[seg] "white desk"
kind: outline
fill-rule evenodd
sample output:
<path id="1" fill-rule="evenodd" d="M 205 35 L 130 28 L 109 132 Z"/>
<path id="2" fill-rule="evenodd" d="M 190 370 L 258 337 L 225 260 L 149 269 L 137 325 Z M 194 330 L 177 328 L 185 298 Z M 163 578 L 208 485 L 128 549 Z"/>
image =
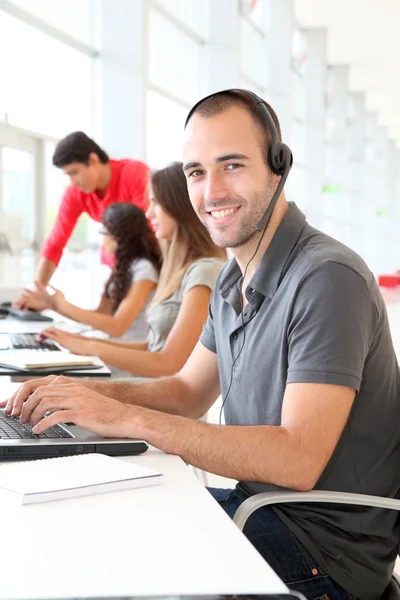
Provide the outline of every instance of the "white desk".
<path id="1" fill-rule="evenodd" d="M 108 494 L 22 506 L 0 504 L 2 526 L 1 531 L 2 548 L 1 567 L 4 574 L 0 588 L 0 599 L 31 599 L 104 596 L 195 594 L 286 593 L 287 588 L 200 483 L 180 458 L 151 449 L 145 455 L 123 459 L 159 470 L 165 474 L 163 485 Z M 16 384 L 4 384 L 0 387 L 3 398 Z"/>
<path id="2" fill-rule="evenodd" d="M 0 333 L 38 333 L 50 326 L 55 326 L 73 332 L 79 332 L 84 326 L 68 319 L 64 319 L 52 311 L 46 311 L 52 317 L 62 319 L 54 322 L 44 321 L 25 321 L 14 317 L 10 315 L 5 318 L 0 320 Z M 98 359 L 103 368 L 99 370 L 90 369 L 73 373 L 65 373 L 72 377 L 88 377 L 101 380 L 107 380 L 111 377 L 109 367 L 105 368 L 106 366 L 104 362 Z M 38 376 L 28 376 L 24 374 L 4 374 L 4 370 L 0 374 L 1 382 L 17 382 L 25 380 L 28 378 L 34 378 Z"/>
<path id="3" fill-rule="evenodd" d="M 65 318 L 52 311 L 46 311 L 46 313 L 53 317 L 55 321 L 37 321 L 23 320 L 9 315 L 4 319 L 0 319 L 0 332 L 5 333 L 37 333 L 49 327 L 58 327 L 73 332 L 73 333 L 81 331 L 85 326 L 74 321 Z"/>

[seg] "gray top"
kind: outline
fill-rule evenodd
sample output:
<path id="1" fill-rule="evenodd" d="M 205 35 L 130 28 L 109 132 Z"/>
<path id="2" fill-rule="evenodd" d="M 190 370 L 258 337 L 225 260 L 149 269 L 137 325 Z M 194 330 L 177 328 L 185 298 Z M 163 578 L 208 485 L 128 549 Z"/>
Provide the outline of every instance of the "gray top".
<path id="1" fill-rule="evenodd" d="M 154 289 L 148 296 L 142 309 L 128 330 L 120 338 L 109 338 L 118 341 L 124 341 L 137 342 L 146 341 L 149 333 L 149 329 L 146 320 L 146 310 L 154 295 L 155 291 Z M 152 263 L 148 259 L 140 258 L 133 261 L 131 266 L 132 280 L 132 284 L 139 281 L 148 280 L 152 281 L 157 284 L 159 277 L 159 273 Z M 125 380 L 133 377 L 132 373 L 118 368 L 108 364 L 114 381 L 121 379 Z"/>
<path id="2" fill-rule="evenodd" d="M 358 391 L 348 422 L 335 450 L 315 489 L 351 492 L 392 497 L 398 496 L 400 485 L 400 428 L 398 422 L 400 411 L 400 374 L 392 343 L 385 306 L 374 276 L 358 255 L 337 241 L 311 227 L 295 204 L 291 204 L 269 247 L 246 289 L 247 304 L 244 310 L 245 336 L 244 348 L 235 364 L 233 384 L 225 405 L 226 424 L 254 425 L 259 424 L 280 426 L 282 403 L 286 385 L 293 382 L 314 382 L 349 386 Z M 388 583 L 396 556 L 399 537 L 397 512 L 365 507 L 350 508 L 335 505 L 287 504 L 273 509 L 299 539 L 325 571 L 349 592 L 366 600 L 373 600 L 380 596 Z M 222 398 L 228 390 L 233 360 L 238 356 L 243 343 L 242 317 L 240 313 L 240 269 L 233 258 L 221 272 L 212 296 L 209 315 L 200 339 L 204 346 L 218 355 Z M 273 485 L 242 482 L 238 485 L 249 494 L 277 489 Z"/>
<path id="3" fill-rule="evenodd" d="M 216 258 L 205 258 L 192 263 L 187 270 L 182 280 L 180 288 L 171 296 L 160 304 L 151 307 L 147 313 L 147 323 L 150 329 L 149 351 L 154 352 L 160 351 L 163 347 L 172 328 L 178 316 L 181 304 L 185 295 L 195 286 L 207 286 L 212 290 L 219 274 L 224 264 L 223 260 Z"/>
<path id="4" fill-rule="evenodd" d="M 118 339 L 126 341 L 145 341 L 148 335 L 149 331 L 146 321 L 146 310 L 154 295 L 155 291 L 154 289 L 148 296 L 142 309 L 128 330 Z M 159 275 L 157 270 L 149 260 L 144 258 L 140 258 L 135 260 L 134 260 L 131 266 L 132 280 L 132 284 L 133 284 L 139 281 L 148 280 L 158 284 Z"/>

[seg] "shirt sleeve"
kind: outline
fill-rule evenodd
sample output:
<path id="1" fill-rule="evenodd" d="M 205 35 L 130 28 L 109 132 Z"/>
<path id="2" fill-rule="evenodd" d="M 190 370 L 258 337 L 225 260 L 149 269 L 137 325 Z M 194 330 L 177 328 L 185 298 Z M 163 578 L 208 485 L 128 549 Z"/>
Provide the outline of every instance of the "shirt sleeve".
<path id="1" fill-rule="evenodd" d="M 291 321 L 288 332 L 288 368 L 287 383 L 306 382 L 334 384 L 347 386 L 359 391 L 365 362 L 378 321 L 378 312 L 370 292 L 370 286 L 373 279 L 369 282 L 351 268 L 337 262 L 326 262 L 306 274 L 299 286 L 294 301 Z"/>
<path id="2" fill-rule="evenodd" d="M 158 271 L 150 261 L 146 259 L 139 259 L 133 264 L 132 269 L 132 282 L 140 281 L 145 280 L 149 280 L 157 284 L 159 277 Z"/>
<path id="3" fill-rule="evenodd" d="M 129 202 L 133 203 L 144 211 L 146 211 L 148 207 L 147 194 L 147 187 L 149 175 L 149 167 L 144 163 L 140 161 L 132 161 L 127 162 L 124 166 L 123 171 L 124 184 L 126 191 L 127 198 L 129 198 Z"/>
<path id="4" fill-rule="evenodd" d="M 213 290 L 209 306 L 208 313 L 208 317 L 203 327 L 203 329 L 199 339 L 203 346 L 215 354 L 217 351 L 215 337 L 213 319 L 213 314 L 212 307 L 214 294 L 214 290 Z"/>
<path id="5" fill-rule="evenodd" d="M 209 259 L 202 259 L 192 264 L 188 269 L 182 281 L 182 298 L 195 286 L 205 286 L 213 290 L 218 276 L 223 266 L 223 262 L 219 260 Z"/>
<path id="6" fill-rule="evenodd" d="M 57 218 L 52 230 L 41 251 L 41 255 L 58 265 L 64 249 L 70 237 L 79 217 L 84 210 L 79 196 L 79 192 L 74 188 L 71 185 L 66 191 L 62 199 Z"/>

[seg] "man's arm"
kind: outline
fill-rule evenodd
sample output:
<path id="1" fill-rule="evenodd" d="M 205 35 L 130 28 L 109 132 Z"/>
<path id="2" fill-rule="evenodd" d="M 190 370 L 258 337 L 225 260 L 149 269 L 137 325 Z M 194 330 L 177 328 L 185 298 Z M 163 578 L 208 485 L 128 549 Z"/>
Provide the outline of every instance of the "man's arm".
<path id="1" fill-rule="evenodd" d="M 210 403 L 204 403 L 201 410 L 192 410 L 196 387 L 192 388 L 182 379 L 175 377 L 165 381 L 161 381 L 131 387 L 132 400 L 136 400 L 135 390 L 139 391 L 137 397 L 144 403 L 153 405 L 159 410 L 152 410 L 115 401 L 82 387 L 77 383 L 61 386 L 51 386 L 39 388 L 24 405 L 20 422 L 31 421 L 35 433 L 39 433 L 56 424 L 71 421 L 98 434 L 113 437 L 134 437 L 144 439 L 162 450 L 179 456 L 192 465 L 220 475 L 240 480 L 269 483 L 299 491 L 307 491 L 314 487 L 333 453 L 348 418 L 356 391 L 348 387 L 325 384 L 290 384 L 286 388 L 281 426 L 226 426 L 212 425 L 184 417 L 161 412 L 163 399 L 170 409 L 172 404 L 166 394 L 174 394 L 173 402 L 184 412 L 191 412 L 193 417 L 198 417 Z M 201 404 L 198 396 L 195 401 L 198 409 Z M 47 411 L 54 411 L 50 416 L 43 418 Z M 186 402 L 185 392 L 190 393 Z M 155 394 L 161 395 L 156 402 Z M 186 410 L 181 409 L 187 403 Z"/>
<path id="2" fill-rule="evenodd" d="M 178 455 L 188 463 L 212 473 L 239 480 L 268 483 L 299 491 L 308 491 L 313 489 L 334 451 L 348 419 L 355 395 L 355 390 L 341 386 L 322 384 L 288 384 L 285 393 L 281 426 L 219 426 L 154 412 L 135 415 L 138 422 L 134 427 L 136 434 L 153 445 L 169 453 Z"/>
<path id="3" fill-rule="evenodd" d="M 36 266 L 35 280 L 42 284 L 47 285 L 49 282 L 57 267 L 56 263 L 50 259 L 42 256 L 39 260 L 37 267 Z"/>
<path id="4" fill-rule="evenodd" d="M 14 417 L 20 415 L 24 403 L 26 403 L 25 415 L 29 416 L 33 410 L 47 394 L 63 395 L 67 385 L 71 387 L 84 387 L 102 395 L 122 402 L 126 404 L 132 404 L 169 413 L 195 418 L 203 416 L 219 395 L 219 375 L 216 355 L 205 348 L 199 341 L 185 365 L 177 375 L 139 383 L 135 383 L 131 381 L 121 382 L 111 382 L 83 380 L 75 380 L 71 378 L 50 376 L 42 379 L 33 379 L 22 384 L 14 395 L 7 401 L 0 402 L 0 407 L 5 406 L 7 412 L 12 412 Z"/>
<path id="5" fill-rule="evenodd" d="M 63 250 L 67 243 L 74 229 L 78 219 L 84 210 L 79 190 L 71 186 L 67 189 L 62 199 L 56 221 L 49 236 L 44 245 L 41 252 L 42 257 L 46 258 L 51 261 L 57 266 L 62 255 Z"/>
<path id="6" fill-rule="evenodd" d="M 38 433 L 57 423 L 69 421 L 102 435 L 143 438 L 164 451 L 178 455 L 191 464 L 217 474 L 241 480 L 266 482 L 301 491 L 312 489 L 332 455 L 348 418 L 355 395 L 353 388 L 337 385 L 306 383 L 289 384 L 285 391 L 281 426 L 218 426 L 196 421 L 212 404 L 218 393 L 218 372 L 216 355 L 208 350 L 199 343 L 185 366 L 177 376 L 144 383 L 96 383 L 96 392 L 85 388 L 77 380 L 61 385 L 40 386 L 25 402 L 20 421 L 31 420 Z M 122 402 L 107 398 L 102 394 L 111 395 Z M 46 411 L 54 411 L 51 415 L 43 419 Z"/>

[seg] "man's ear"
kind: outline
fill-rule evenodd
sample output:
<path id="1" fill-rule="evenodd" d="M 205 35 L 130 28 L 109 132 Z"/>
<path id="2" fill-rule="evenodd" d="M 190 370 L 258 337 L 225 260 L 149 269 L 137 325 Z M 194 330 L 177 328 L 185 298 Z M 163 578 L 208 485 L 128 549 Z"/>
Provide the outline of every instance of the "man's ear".
<path id="1" fill-rule="evenodd" d="M 94 152 L 92 152 L 89 154 L 88 161 L 88 166 L 91 166 L 99 164 L 100 160 L 98 155 Z"/>

